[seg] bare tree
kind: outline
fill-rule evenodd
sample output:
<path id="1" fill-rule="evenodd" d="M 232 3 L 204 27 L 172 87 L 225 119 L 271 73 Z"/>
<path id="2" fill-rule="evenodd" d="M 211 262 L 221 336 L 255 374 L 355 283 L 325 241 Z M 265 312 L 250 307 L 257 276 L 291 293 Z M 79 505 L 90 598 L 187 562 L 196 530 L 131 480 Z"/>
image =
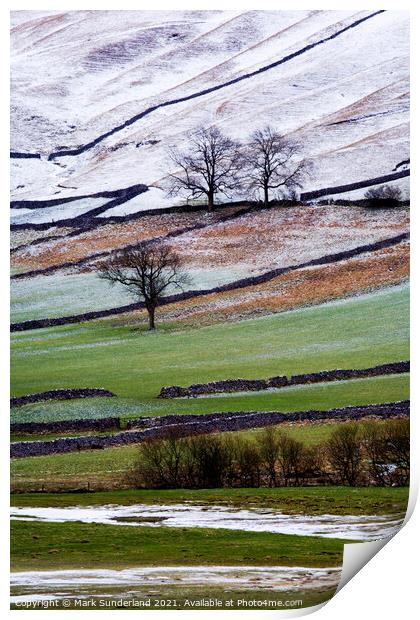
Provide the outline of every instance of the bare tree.
<path id="1" fill-rule="evenodd" d="M 362 446 L 360 434 L 360 428 L 356 423 L 346 422 L 337 426 L 327 441 L 327 458 L 334 472 L 338 477 L 341 483 L 356 486 L 361 479 L 362 471 Z"/>
<path id="2" fill-rule="evenodd" d="M 226 136 L 216 127 L 199 129 L 191 135 L 190 143 L 185 150 L 174 148 L 170 149 L 169 154 L 171 161 L 178 168 L 175 172 L 169 175 L 169 187 L 168 194 L 172 196 L 186 193 L 188 198 L 198 198 L 202 196 L 206 197 L 209 211 L 213 210 L 215 195 L 220 192 L 229 198 L 232 191 L 238 189 L 241 184 L 241 168 L 240 144 Z"/>
<path id="3" fill-rule="evenodd" d="M 272 427 L 265 427 L 257 437 L 257 441 L 260 453 L 262 467 L 269 485 L 273 487 L 277 486 L 277 468 L 280 446 L 280 440 L 279 433 Z"/>
<path id="4" fill-rule="evenodd" d="M 162 295 L 169 287 L 180 288 L 189 282 L 189 278 L 182 266 L 180 257 L 166 245 L 156 245 L 141 243 L 136 250 L 125 250 L 108 260 L 99 264 L 98 268 L 101 278 L 105 279 L 113 284 L 118 283 L 126 287 L 139 301 L 144 301 L 149 320 L 149 330 L 155 330 L 155 311 L 161 300 Z"/>
<path id="5" fill-rule="evenodd" d="M 283 432 L 279 434 L 279 464 L 285 486 L 298 486 L 302 472 L 304 460 L 304 444 Z"/>
<path id="6" fill-rule="evenodd" d="M 264 206 L 267 207 L 269 203 L 269 195 L 271 190 L 278 191 L 281 187 L 288 192 L 292 192 L 301 187 L 304 176 L 308 173 L 309 169 L 307 162 L 297 159 L 300 149 L 299 145 L 293 142 L 267 126 L 263 129 L 255 131 L 247 147 L 244 158 L 248 181 L 248 189 L 258 196 L 262 191 L 264 199 Z"/>

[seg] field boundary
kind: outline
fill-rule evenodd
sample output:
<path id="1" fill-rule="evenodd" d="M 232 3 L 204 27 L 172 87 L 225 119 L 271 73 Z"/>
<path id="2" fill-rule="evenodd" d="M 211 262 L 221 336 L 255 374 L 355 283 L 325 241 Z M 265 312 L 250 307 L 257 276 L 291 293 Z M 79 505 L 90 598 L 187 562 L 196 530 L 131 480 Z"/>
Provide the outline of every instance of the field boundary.
<path id="1" fill-rule="evenodd" d="M 163 387 L 157 397 L 167 399 L 185 397 L 193 397 L 201 395 L 219 393 L 231 393 L 245 391 L 257 391 L 303 384 L 308 384 L 331 381 L 336 381 L 386 375 L 407 373 L 410 369 L 410 361 L 393 362 L 362 369 L 336 369 L 304 374 L 293 375 L 289 378 L 285 375 L 271 377 L 267 379 L 230 379 L 205 383 L 193 384 L 187 387 L 175 385 Z"/>
<path id="2" fill-rule="evenodd" d="M 344 193 L 346 192 L 369 187 L 380 184 L 389 182 L 410 176 L 410 169 L 406 170 L 398 171 L 389 174 L 366 180 L 347 184 L 339 186 L 330 187 L 312 191 L 301 193 L 301 200 L 311 200 L 328 195 Z"/>
<path id="3" fill-rule="evenodd" d="M 10 398 L 10 407 L 17 407 L 28 404 L 51 400 L 68 400 L 93 397 L 115 397 L 116 395 L 112 392 L 103 388 L 66 388 L 62 389 L 57 389 Z"/>
<path id="4" fill-rule="evenodd" d="M 324 411 L 314 410 L 287 413 L 279 412 L 236 412 L 164 416 L 156 418 L 141 418 L 127 422 L 127 430 L 113 435 L 96 435 L 63 438 L 46 441 L 17 442 L 11 444 L 10 453 L 11 458 L 21 458 L 108 448 L 140 443 L 148 440 L 166 437 L 174 433 L 180 436 L 232 431 L 263 427 L 277 424 L 308 421 L 313 422 L 329 420 L 340 421 L 359 420 L 365 418 L 387 419 L 399 417 L 409 417 L 409 400 L 398 402 L 339 408 Z M 144 430 L 133 430 L 141 427 Z"/>
<path id="5" fill-rule="evenodd" d="M 308 267 L 324 265 L 349 259 L 364 253 L 371 252 L 393 246 L 409 239 L 409 233 L 403 233 L 398 235 L 372 243 L 359 246 L 352 249 L 330 254 L 295 265 L 279 268 L 265 272 L 259 275 L 241 279 L 209 289 L 192 290 L 168 296 L 161 299 L 161 305 L 166 305 L 216 293 L 220 293 L 249 287 L 267 282 L 279 276 Z M 145 308 L 144 302 L 134 302 L 134 303 L 110 309 L 95 311 L 62 317 L 30 320 L 11 324 L 11 332 L 23 331 L 82 322 L 121 314 Z"/>

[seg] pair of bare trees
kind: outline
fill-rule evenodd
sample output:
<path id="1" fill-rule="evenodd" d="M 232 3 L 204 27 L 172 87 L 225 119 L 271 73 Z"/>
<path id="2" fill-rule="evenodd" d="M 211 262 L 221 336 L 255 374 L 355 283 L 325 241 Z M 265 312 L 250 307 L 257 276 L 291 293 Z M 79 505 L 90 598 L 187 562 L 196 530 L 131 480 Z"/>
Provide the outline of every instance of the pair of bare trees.
<path id="1" fill-rule="evenodd" d="M 178 170 L 169 176 L 169 193 L 173 195 L 184 193 L 193 198 L 206 197 L 209 211 L 213 209 L 216 194 L 222 193 L 227 196 L 244 187 L 255 196 L 263 195 L 265 207 L 269 204 L 270 192 L 277 191 L 281 188 L 289 191 L 299 187 L 307 170 L 307 164 L 297 159 L 299 149 L 297 145 L 286 139 L 269 127 L 254 133 L 249 144 L 244 146 L 226 136 L 216 127 L 198 129 L 193 135 L 185 150 L 171 149 L 170 156 Z M 165 291 L 181 289 L 189 280 L 182 267 L 180 257 L 166 245 L 140 243 L 138 249 L 122 251 L 98 266 L 101 277 L 113 284 L 120 284 L 130 291 L 138 300 L 143 302 L 148 314 L 150 331 L 155 329 L 155 312 Z"/>
<path id="2" fill-rule="evenodd" d="M 244 189 L 254 197 L 263 197 L 264 205 L 268 206 L 271 192 L 277 193 L 282 190 L 290 193 L 301 187 L 302 181 L 308 170 L 308 164 L 299 158 L 300 146 L 268 126 L 253 133 L 248 144 L 243 145 L 225 135 L 215 126 L 208 128 L 201 128 L 192 134 L 189 143 L 185 149 L 171 148 L 168 155 L 176 169 L 168 178 L 168 193 L 173 196 L 185 195 L 189 198 L 206 197 L 209 212 L 213 209 L 216 194 L 222 194 L 228 197 Z"/>

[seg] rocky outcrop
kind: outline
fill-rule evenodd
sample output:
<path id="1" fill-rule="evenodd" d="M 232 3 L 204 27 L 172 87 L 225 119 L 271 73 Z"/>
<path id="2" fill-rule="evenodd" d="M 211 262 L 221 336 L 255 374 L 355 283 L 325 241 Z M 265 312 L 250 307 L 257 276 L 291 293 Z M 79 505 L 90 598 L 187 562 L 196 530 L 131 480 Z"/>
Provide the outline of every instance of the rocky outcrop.
<path id="1" fill-rule="evenodd" d="M 201 395 L 217 393 L 252 391 L 265 390 L 271 388 L 278 388 L 292 385 L 314 383 L 339 380 L 361 378 L 391 374 L 397 374 L 409 372 L 410 368 L 410 361 L 402 361 L 393 363 L 384 364 L 364 369 L 337 369 L 313 373 L 294 375 L 289 378 L 286 376 L 277 376 L 266 379 L 247 380 L 245 379 L 233 379 L 197 384 L 193 384 L 187 387 L 176 386 L 163 387 L 159 394 L 159 398 L 195 397 Z"/>
<path id="2" fill-rule="evenodd" d="M 18 442 L 11 444 L 11 457 L 18 458 L 106 448 L 140 443 L 146 440 L 160 438 L 167 436 L 174 432 L 184 436 L 207 433 L 232 431 L 293 422 L 316 422 L 326 420 L 342 421 L 355 420 L 371 417 L 378 419 L 385 419 L 409 416 L 409 401 L 362 406 L 348 407 L 323 411 L 314 410 L 288 413 L 276 412 L 242 412 L 168 416 L 153 418 L 142 418 L 128 422 L 127 428 L 132 429 L 139 428 L 144 430 L 129 430 L 112 435 L 103 435 L 62 438 L 50 441 Z"/>
<path id="3" fill-rule="evenodd" d="M 10 400 L 11 407 L 15 407 L 38 402 L 50 400 L 65 400 L 95 397 L 114 397 L 115 394 L 103 388 L 77 388 L 75 389 L 61 389 L 53 390 L 16 397 L 12 397 Z"/>

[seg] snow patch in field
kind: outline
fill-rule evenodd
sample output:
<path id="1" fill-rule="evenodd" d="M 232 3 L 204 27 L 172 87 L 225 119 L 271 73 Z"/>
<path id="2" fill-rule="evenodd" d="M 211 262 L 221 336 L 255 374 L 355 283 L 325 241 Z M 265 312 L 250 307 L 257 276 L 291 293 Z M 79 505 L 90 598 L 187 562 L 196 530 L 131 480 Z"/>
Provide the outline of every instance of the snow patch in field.
<path id="1" fill-rule="evenodd" d="M 190 503 L 169 505 L 144 505 L 122 506 L 113 505 L 84 507 L 56 508 L 33 508 L 27 507 L 11 508 L 11 518 L 19 520 L 37 520 L 51 522 L 69 522 L 78 521 L 86 523 L 97 523 L 119 525 L 166 527 L 190 527 L 228 529 L 252 532 L 267 532 L 305 536 L 316 536 L 365 541 L 375 540 L 395 534 L 401 526 L 404 516 L 399 515 L 385 516 L 322 515 L 286 514 L 278 510 L 257 508 L 249 509 L 228 508 L 224 506 L 201 506 Z"/>
<path id="2" fill-rule="evenodd" d="M 266 589 L 274 591 L 293 591 L 317 588 L 333 588 L 338 586 L 342 568 L 317 568 L 278 566 L 195 566 L 165 566 L 130 568 L 121 570 L 103 569 L 82 569 L 72 570 L 15 572 L 11 573 L 12 603 L 69 598 L 92 598 L 103 590 L 103 596 L 109 596 L 110 588 L 114 598 L 132 598 L 141 587 L 160 586 L 214 586 L 247 589 Z"/>

